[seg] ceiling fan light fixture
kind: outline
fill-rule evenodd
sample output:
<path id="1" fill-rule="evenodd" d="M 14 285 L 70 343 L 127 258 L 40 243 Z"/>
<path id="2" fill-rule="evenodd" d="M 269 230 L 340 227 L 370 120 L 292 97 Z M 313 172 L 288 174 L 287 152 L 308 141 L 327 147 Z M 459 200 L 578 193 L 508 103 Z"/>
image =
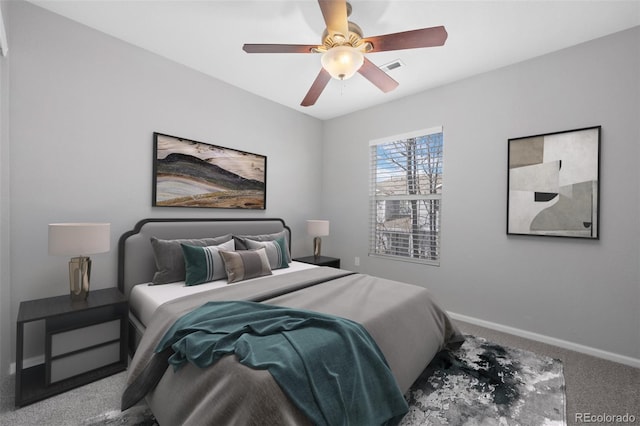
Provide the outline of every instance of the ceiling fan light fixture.
<path id="1" fill-rule="evenodd" d="M 360 50 L 347 45 L 333 47 L 322 55 L 321 62 L 324 69 L 334 78 L 340 80 L 346 80 L 353 76 L 362 66 L 364 62 L 364 55 Z"/>

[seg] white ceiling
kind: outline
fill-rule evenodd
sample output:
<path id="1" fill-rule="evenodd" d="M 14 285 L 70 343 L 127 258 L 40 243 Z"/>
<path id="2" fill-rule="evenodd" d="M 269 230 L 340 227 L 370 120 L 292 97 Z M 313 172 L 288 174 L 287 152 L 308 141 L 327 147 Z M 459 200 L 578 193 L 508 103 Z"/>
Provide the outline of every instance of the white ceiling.
<path id="1" fill-rule="evenodd" d="M 248 54 L 241 50 L 244 43 L 320 44 L 324 23 L 316 0 L 295 1 L 239 0 L 230 1 L 132 0 L 28 0 L 35 4 L 258 95 L 320 119 L 328 119 L 531 58 L 635 26 L 640 25 L 640 1 L 630 1 L 521 1 L 517 0 L 485 1 L 352 0 L 353 12 L 350 19 L 362 28 L 365 37 L 441 25 L 446 26 L 449 36 L 443 47 L 373 53 L 366 56 L 378 66 L 400 59 L 406 66 L 389 72 L 401 85 L 386 95 L 358 74 L 344 82 L 332 80 L 313 107 L 301 107 L 300 103 L 320 69 L 320 54 Z"/>

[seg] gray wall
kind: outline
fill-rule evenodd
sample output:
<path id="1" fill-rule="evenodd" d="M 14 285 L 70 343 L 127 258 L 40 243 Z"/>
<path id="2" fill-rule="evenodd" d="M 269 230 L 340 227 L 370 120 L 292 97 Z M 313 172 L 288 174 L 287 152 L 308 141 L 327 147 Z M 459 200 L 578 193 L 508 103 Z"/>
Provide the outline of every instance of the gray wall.
<path id="1" fill-rule="evenodd" d="M 640 177 L 638 172 L 640 129 L 640 28 L 624 32 L 363 111 L 325 122 L 323 169 L 323 211 L 331 223 L 331 236 L 324 238 L 324 252 L 342 258 L 344 267 L 429 287 L 448 311 L 640 360 L 640 274 L 638 269 L 640 232 Z M 602 124 L 601 191 L 601 239 L 597 241 L 552 238 L 506 236 L 506 174 L 508 138 L 593 126 Z M 368 140 L 443 124 L 445 137 L 442 236 L 442 255 L 439 267 L 367 257 L 368 218 Z M 361 267 L 353 265 L 356 255 L 361 258 Z"/>
<path id="2" fill-rule="evenodd" d="M 9 125 L 8 66 L 6 57 L 0 57 L 0 336 L 4 336 L 0 340 L 6 343 L 0 343 L 0 380 L 7 371 L 11 358 L 9 340 L 6 336 L 10 336 L 12 323 L 9 280 L 9 166 Z M 6 1 L 0 1 L 0 7 L 6 24 Z"/>
<path id="3" fill-rule="evenodd" d="M 68 293 L 68 258 L 49 256 L 47 252 L 47 224 L 53 222 L 84 221 L 103 221 L 112 223 L 112 250 L 107 254 L 93 255 L 92 289 L 116 286 L 117 238 L 142 218 L 168 216 L 213 217 L 282 217 L 293 227 L 293 252 L 301 255 L 308 243 L 304 228 L 306 219 L 315 215 L 319 208 L 320 168 L 316 160 L 321 156 L 322 122 L 265 100 L 175 63 L 22 1 L 9 3 L 7 20 L 11 50 L 9 59 L 10 83 L 10 144 L 3 140 L 3 149 L 10 148 L 10 279 L 1 282 L 3 295 L 11 289 L 11 338 L 2 338 L 3 354 L 13 350 L 15 319 L 20 301 Z M 152 135 L 155 131 L 267 155 L 267 211 L 151 208 Z M 28 356 L 39 353 L 33 339 L 27 346 Z M 2 217 L 4 230 L 8 218 Z"/>

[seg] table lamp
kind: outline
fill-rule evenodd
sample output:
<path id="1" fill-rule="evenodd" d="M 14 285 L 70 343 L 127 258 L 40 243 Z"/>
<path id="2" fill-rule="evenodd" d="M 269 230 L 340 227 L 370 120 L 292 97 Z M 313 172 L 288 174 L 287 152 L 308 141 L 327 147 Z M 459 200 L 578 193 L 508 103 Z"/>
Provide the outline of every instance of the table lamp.
<path id="1" fill-rule="evenodd" d="M 330 222 L 326 220 L 307 220 L 307 233 L 314 237 L 313 242 L 313 247 L 314 257 L 318 257 L 321 256 L 321 236 L 329 236 Z"/>
<path id="2" fill-rule="evenodd" d="M 72 300 L 86 300 L 89 292 L 91 267 L 91 259 L 86 255 L 108 252 L 110 248 L 110 223 L 54 223 L 48 225 L 48 250 L 50 255 L 66 255 L 73 256 L 69 262 L 69 275 L 71 296 Z"/>

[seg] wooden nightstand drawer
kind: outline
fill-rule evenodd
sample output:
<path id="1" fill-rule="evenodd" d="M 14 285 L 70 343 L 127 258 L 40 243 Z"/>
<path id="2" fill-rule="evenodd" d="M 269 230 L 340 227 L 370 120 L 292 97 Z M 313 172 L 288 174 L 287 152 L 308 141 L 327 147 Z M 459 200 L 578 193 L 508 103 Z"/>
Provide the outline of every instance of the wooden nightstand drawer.
<path id="1" fill-rule="evenodd" d="M 49 384 L 53 383 L 91 371 L 110 364 L 117 363 L 120 357 L 120 342 L 118 341 L 109 344 L 96 347 L 57 358 L 51 360 L 49 379 Z"/>
<path id="2" fill-rule="evenodd" d="M 120 336 L 120 319 L 107 322 L 58 333 L 53 333 L 50 335 L 51 341 L 51 351 L 50 355 L 52 358 L 94 346 L 106 343 L 110 341 L 119 340 Z"/>

